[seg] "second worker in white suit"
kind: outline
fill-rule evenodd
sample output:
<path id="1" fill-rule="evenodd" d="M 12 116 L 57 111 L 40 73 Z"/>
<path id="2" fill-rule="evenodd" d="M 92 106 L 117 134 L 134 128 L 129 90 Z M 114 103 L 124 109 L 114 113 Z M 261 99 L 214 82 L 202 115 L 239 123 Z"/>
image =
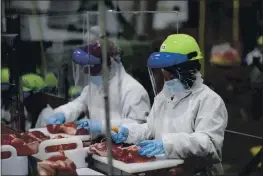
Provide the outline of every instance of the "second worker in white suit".
<path id="1" fill-rule="evenodd" d="M 88 84 L 84 89 L 79 97 L 72 101 L 55 109 L 55 113 L 47 120 L 47 124 L 61 124 L 61 123 L 74 121 L 80 126 L 77 128 L 84 128 L 96 136 L 104 132 L 105 132 L 105 118 L 104 97 L 103 82 L 101 73 L 102 69 L 102 62 L 101 45 L 100 40 L 94 40 L 83 48 L 77 48 L 73 54 L 73 60 L 75 63 L 83 66 L 84 72 L 90 74 Z M 146 121 L 146 118 L 150 110 L 150 102 L 148 94 L 144 87 L 127 73 L 126 72 L 120 61 L 120 57 L 118 53 L 117 48 L 114 42 L 107 40 L 107 58 L 109 69 L 109 101 L 111 122 L 112 126 L 117 126 L 123 123 L 142 123 Z M 76 122 L 77 118 L 78 118 L 82 112 L 88 113 L 90 119 L 84 119 Z"/>

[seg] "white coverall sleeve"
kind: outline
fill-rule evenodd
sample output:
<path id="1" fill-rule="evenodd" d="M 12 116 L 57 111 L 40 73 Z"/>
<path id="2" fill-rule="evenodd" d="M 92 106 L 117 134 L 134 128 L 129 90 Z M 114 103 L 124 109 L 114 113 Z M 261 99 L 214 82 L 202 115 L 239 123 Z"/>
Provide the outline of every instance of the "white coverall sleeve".
<path id="1" fill-rule="evenodd" d="M 88 106 L 87 108 L 85 101 L 87 101 L 88 91 L 88 86 L 86 86 L 83 90 L 80 96 L 74 100 L 66 104 L 59 107 L 54 110 L 55 113 L 64 113 L 65 117 L 65 121 L 67 122 L 71 122 L 77 120 L 77 119 L 82 112 L 86 112 L 88 110 Z"/>
<path id="2" fill-rule="evenodd" d="M 200 157 L 204 157 L 216 163 L 220 162 L 222 157 L 221 151 L 222 149 L 225 129 L 227 125 L 228 116 L 226 108 L 224 102 L 219 96 L 215 96 L 211 97 L 210 94 L 205 100 L 200 103 L 199 110 L 196 118 L 194 124 L 194 132 L 190 134 L 184 133 L 170 133 L 162 135 L 162 139 L 166 156 L 169 158 L 173 158 L 184 159 L 190 156 Z"/>
<path id="3" fill-rule="evenodd" d="M 130 144 L 139 142 L 150 139 L 154 137 L 154 132 L 153 128 L 154 125 L 155 103 L 154 103 L 151 110 L 149 115 L 147 118 L 147 123 L 139 124 L 134 124 L 136 123 L 130 124 L 124 124 L 123 126 L 127 127 L 129 131 L 129 133 L 128 137 L 125 142 L 126 143 L 130 143 Z"/>
<path id="4" fill-rule="evenodd" d="M 146 122 L 146 119 L 149 114 L 150 110 L 150 102 L 148 94 L 146 90 L 135 87 L 124 94 L 120 103 L 120 107 L 122 107 L 120 111 L 121 114 L 112 112 L 111 116 L 113 117 L 114 115 L 114 119 L 111 120 L 111 126 L 113 127 L 117 127 L 121 125 L 122 124 L 133 123 L 137 124 Z M 104 119 L 103 122 L 103 132 L 105 132 L 106 124 Z M 118 116 L 120 117 L 115 117 Z"/>

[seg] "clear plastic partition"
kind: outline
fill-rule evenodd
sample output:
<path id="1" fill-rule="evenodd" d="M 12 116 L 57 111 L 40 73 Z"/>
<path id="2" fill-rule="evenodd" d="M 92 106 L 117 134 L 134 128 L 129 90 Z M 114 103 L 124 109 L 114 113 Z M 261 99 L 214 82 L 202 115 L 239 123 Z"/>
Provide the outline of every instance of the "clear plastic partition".
<path id="1" fill-rule="evenodd" d="M 82 46 L 82 51 L 84 51 L 88 54 L 90 59 L 95 56 L 102 58 L 102 75 L 104 84 L 104 100 L 99 104 L 104 104 L 101 106 L 95 103 L 99 101 L 100 97 L 95 97 L 89 96 L 90 99 L 87 99 L 89 107 L 89 114 L 91 118 L 95 117 L 100 118 L 105 116 L 107 127 L 108 150 L 111 151 L 111 147 L 110 126 L 111 122 L 109 119 L 113 118 L 114 113 L 122 114 L 123 101 L 128 91 L 124 84 L 128 84 L 125 79 L 130 79 L 128 74 L 131 76 L 144 86 L 150 95 L 152 99 L 157 92 L 157 86 L 162 87 L 162 77 L 158 71 L 153 71 L 147 67 L 147 60 L 150 54 L 155 51 L 159 51 L 161 43 L 169 34 L 178 33 L 179 24 L 177 20 L 178 12 L 174 11 L 128 11 L 106 10 L 104 19 L 100 10 L 98 16 L 98 23 L 91 24 L 90 21 L 96 18 L 96 13 L 92 12 L 86 12 L 86 20 L 84 23 L 84 49 Z M 79 67 L 73 63 L 73 74 L 75 85 L 79 80 L 80 74 L 84 74 L 85 78 L 87 74 L 88 83 L 93 80 L 88 75 L 92 75 L 92 66 L 88 66 L 88 73 L 85 69 L 86 67 L 82 65 L 81 69 L 74 68 L 74 66 Z M 98 92 L 91 86 L 88 87 L 89 95 L 94 95 Z M 109 174 L 111 176 L 111 154 L 108 152 Z M 157 18 L 161 15 L 166 15 L 171 18 L 165 22 L 160 19 L 165 17 Z M 94 47 L 98 47 L 102 46 L 101 51 L 105 53 L 98 54 L 94 49 Z M 99 114 L 100 110 L 97 108 L 104 107 L 106 113 Z M 110 60 L 110 64 L 108 68 L 104 67 L 106 60 Z M 162 35 L 167 27 L 168 29 L 166 35 Z M 107 43 L 106 49 L 102 47 L 105 43 Z M 97 39 L 100 43 L 94 44 Z M 152 44 L 156 42 L 156 43 L 156 47 Z M 83 69 L 83 73 L 78 71 Z M 115 52 L 117 54 L 111 54 Z"/>
<path id="2" fill-rule="evenodd" d="M 175 11 L 119 11 L 106 9 L 105 25 L 108 38 L 116 43 L 121 52 L 121 61 L 126 71 L 144 86 L 151 96 L 153 96 L 153 91 L 150 80 L 146 63 L 149 55 L 153 52 L 158 50 L 162 42 L 169 34 L 176 33 L 180 30 L 181 23 L 186 20 Z M 79 68 L 79 66 L 72 63 L 72 53 L 75 48 L 84 46 L 93 40 L 100 38 L 98 31 L 99 25 L 99 15 L 98 11 L 89 11 L 81 14 L 50 16 L 48 21 L 63 19 L 72 16 L 79 21 L 79 26 L 82 26 L 82 31 L 77 33 L 67 33 L 67 35 L 63 32 L 56 35 L 49 35 L 47 30 L 42 30 L 42 34 L 43 38 L 48 38 L 48 36 L 56 36 L 51 46 L 47 48 L 45 52 L 46 66 L 46 73 L 54 73 L 58 80 L 58 95 L 64 96 L 66 91 L 64 78 L 67 73 L 68 76 L 69 88 L 68 92 L 80 92 L 88 83 L 88 75 L 84 73 L 83 68 Z M 157 84 L 157 89 L 160 90 L 162 86 L 159 80 L 158 72 L 154 71 Z M 68 44 L 68 41 L 76 41 L 75 44 Z M 68 73 L 65 72 L 65 65 L 68 69 Z M 57 32 L 53 30 L 52 33 Z"/>
<path id="3" fill-rule="evenodd" d="M 181 24 L 185 19 L 176 11 L 128 11 L 106 10 L 105 26 L 107 38 L 115 43 L 119 51 L 120 61 L 126 72 L 129 74 L 145 87 L 152 100 L 154 96 L 154 90 L 160 91 L 162 89 L 163 79 L 159 70 L 152 70 L 153 77 L 156 80 L 152 80 L 149 76 L 147 65 L 147 60 L 151 53 L 158 51 L 163 40 L 169 35 L 178 33 L 180 29 Z M 85 16 L 85 20 L 83 23 L 83 32 L 84 45 L 100 38 L 99 25 L 99 16 L 97 12 L 86 12 Z M 79 72 L 80 77 L 86 77 L 84 80 L 88 79 L 83 72 Z M 156 88 L 153 89 L 152 83 L 155 82 Z M 82 82 L 79 77 L 77 84 Z"/>

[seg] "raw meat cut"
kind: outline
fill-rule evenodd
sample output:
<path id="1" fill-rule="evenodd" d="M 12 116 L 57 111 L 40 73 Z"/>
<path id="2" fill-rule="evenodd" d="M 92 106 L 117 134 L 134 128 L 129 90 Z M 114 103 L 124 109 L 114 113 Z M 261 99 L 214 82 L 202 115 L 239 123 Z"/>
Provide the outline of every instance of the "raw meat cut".
<path id="1" fill-rule="evenodd" d="M 90 145 L 89 149 L 91 152 L 92 153 L 97 154 L 97 155 L 106 157 L 107 155 L 107 142 L 102 142 L 100 143 L 96 143 L 92 145 Z M 118 145 L 112 144 L 112 151 L 116 150 L 116 148 L 121 147 L 122 147 L 122 145 Z"/>
<path id="2" fill-rule="evenodd" d="M 151 161 L 155 160 L 155 157 L 144 157 L 140 155 L 139 155 L 138 151 L 140 148 L 141 147 L 134 145 L 130 145 L 132 146 L 122 148 L 120 147 L 116 148 L 116 150 L 112 150 L 112 154 L 114 159 L 127 163 L 142 163 Z"/>
<path id="3" fill-rule="evenodd" d="M 16 135 L 12 134 L 2 134 L 1 137 L 1 145 L 10 145 L 12 140 L 16 138 Z"/>
<path id="4" fill-rule="evenodd" d="M 64 152 L 60 152 L 60 155 L 51 156 L 51 157 L 46 160 L 42 161 L 43 162 L 38 162 L 37 167 L 40 176 L 49 176 L 62 175 L 77 176 L 76 167 L 76 165 L 69 159 L 65 156 Z"/>
<path id="5" fill-rule="evenodd" d="M 43 133 L 38 131 L 33 131 L 35 132 L 28 132 L 21 134 L 18 138 L 16 135 L 10 134 L 2 134 L 1 141 L 1 145 L 10 145 L 16 148 L 18 157 L 19 156 L 27 156 L 35 154 L 38 152 L 38 148 L 40 143 L 45 140 L 49 139 L 49 137 L 44 135 Z M 1 154 L 5 155 L 4 152 Z"/>
<path id="6" fill-rule="evenodd" d="M 28 132 L 22 133 L 20 138 L 24 140 L 27 143 L 35 142 L 36 141 L 40 143 L 45 140 L 51 139 L 50 138 L 50 137 L 43 134 L 42 132 L 38 131 L 31 131 L 33 132 Z"/>
<path id="7" fill-rule="evenodd" d="M 17 138 L 13 135 L 3 134 L 1 138 L 1 145 L 10 145 L 17 149 L 17 155 L 20 156 L 26 156 L 31 155 L 37 153 L 38 145 L 39 144 L 34 142 L 33 145 L 27 145 L 25 141 L 23 139 Z M 1 155 L 7 155 L 6 152 L 2 152 Z"/>
<path id="8" fill-rule="evenodd" d="M 84 129 L 81 129 L 77 130 L 77 125 L 73 122 L 68 122 L 70 123 L 66 123 L 59 125 L 47 125 L 46 127 L 49 133 L 56 134 L 60 133 L 64 133 L 70 135 L 86 135 L 88 134 L 87 130 L 83 128 Z"/>
<path id="9" fill-rule="evenodd" d="M 112 157 L 117 160 L 127 163 L 140 163 L 152 161 L 156 159 L 155 157 L 149 157 L 151 158 L 141 156 L 139 155 L 138 150 L 141 148 L 135 145 L 132 145 L 128 147 L 123 147 L 122 143 L 118 145 L 112 144 Z M 107 142 L 100 142 L 102 143 L 97 143 L 90 146 L 89 148 L 91 153 L 97 154 L 97 155 L 106 157 L 107 155 Z"/>
<path id="10" fill-rule="evenodd" d="M 11 141 L 17 137 L 14 135 L 2 134 L 1 137 L 1 145 L 11 145 Z M 5 159 L 10 157 L 11 155 L 12 154 L 8 151 L 4 151 L 6 152 L 1 152 L 1 159 Z"/>
<path id="11" fill-rule="evenodd" d="M 52 152 L 56 152 L 62 150 L 69 150 L 74 149 L 78 146 L 74 143 L 69 143 L 71 144 L 65 144 L 50 146 L 46 147 L 45 150 L 47 153 Z M 53 138 L 51 139 L 59 139 L 64 138 L 63 136 L 59 135 Z"/>
<path id="12" fill-rule="evenodd" d="M 17 148 L 21 151 L 19 152 L 23 152 L 23 157 L 30 149 L 31 153 L 30 155 L 35 154 L 39 151 L 38 150 L 39 144 L 45 140 L 51 139 L 50 138 L 50 137 L 43 134 L 42 132 L 38 131 L 33 131 L 31 132 L 26 132 L 21 134 L 21 139 L 25 141 L 25 144 L 20 147 L 22 148 Z M 25 151 L 26 153 L 24 153 Z"/>
<path id="13" fill-rule="evenodd" d="M 27 132 L 21 135 L 23 136 L 27 136 L 32 138 L 39 142 L 41 142 L 45 140 L 50 139 L 50 138 L 51 137 L 47 136 L 41 132 L 39 131 L 30 131 L 32 132 Z"/>
<path id="14" fill-rule="evenodd" d="M 51 125 L 46 125 L 46 127 L 49 133 L 55 134 L 60 133 L 62 133 L 61 129 L 61 125 L 55 125 L 49 124 Z"/>

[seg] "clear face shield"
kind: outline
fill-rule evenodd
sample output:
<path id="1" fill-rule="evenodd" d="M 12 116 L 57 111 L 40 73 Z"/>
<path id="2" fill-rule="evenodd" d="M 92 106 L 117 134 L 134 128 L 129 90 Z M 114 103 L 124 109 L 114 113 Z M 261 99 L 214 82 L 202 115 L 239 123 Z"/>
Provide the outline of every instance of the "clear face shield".
<path id="1" fill-rule="evenodd" d="M 163 83 L 165 80 L 162 67 L 163 68 L 164 67 L 163 63 L 162 63 L 155 57 L 157 53 L 153 53 L 149 58 L 147 62 L 148 73 L 149 75 L 153 90 L 154 95 L 155 97 L 162 88 L 159 84 Z M 170 18 L 174 18 L 175 16 L 176 20 L 178 16 L 178 11 L 174 11 L 160 12 L 155 11 L 156 17 L 157 18 L 163 19 L 162 17 L 167 14 Z M 176 32 L 178 35 L 179 28 L 179 24 L 178 19 L 176 22 Z M 171 64 L 169 62 L 169 61 L 164 61 L 164 63 L 167 62 L 167 65 Z M 160 78 L 161 76 L 162 78 L 162 79 Z M 161 24 L 160 26 L 162 26 Z"/>
<path id="2" fill-rule="evenodd" d="M 84 87 L 88 85 L 97 85 L 98 90 L 103 94 L 103 89 L 102 68 L 103 62 L 101 48 L 103 44 L 101 42 L 101 33 L 100 28 L 94 20 L 99 17 L 97 12 L 88 12 L 83 15 L 85 15 L 85 19 L 83 23 L 83 28 L 84 34 L 83 32 L 84 45 L 74 49 L 72 57 L 73 77 L 74 83 L 77 87 L 81 81 L 83 86 Z M 121 83 L 121 73 L 122 67 L 120 55 L 121 51 L 117 39 L 111 36 L 107 38 L 110 40 L 107 43 L 107 65 L 109 69 L 109 80 L 114 76 L 118 81 L 118 92 L 122 92 L 120 87 Z M 89 95 L 92 95 L 92 91 L 91 86 L 88 86 Z M 88 102 L 92 103 L 91 98 Z M 80 80 L 82 79 L 84 78 L 84 81 Z"/>
<path id="3" fill-rule="evenodd" d="M 191 88 L 194 84 L 197 78 L 197 74 L 200 69 L 200 64 L 198 60 L 190 61 L 189 61 L 191 58 L 196 56 L 197 54 L 196 52 L 190 53 L 187 55 L 171 53 L 161 53 L 157 52 L 150 55 L 147 62 L 149 74 L 153 88 L 155 96 L 158 94 L 157 91 L 157 87 L 155 79 L 153 72 L 153 69 L 161 69 L 161 72 L 164 78 L 164 81 L 166 85 L 169 90 L 173 95 L 177 92 L 183 91 Z"/>
<path id="4" fill-rule="evenodd" d="M 75 49 L 74 50 L 72 56 L 72 61 L 73 77 L 75 89 L 79 89 L 78 90 L 73 96 L 73 97 L 78 95 L 79 94 L 80 94 L 81 89 L 88 85 L 89 85 L 90 78 L 91 74 L 93 68 L 99 67 L 100 63 L 101 63 L 101 59 L 92 55 L 85 51 L 89 51 L 89 48 L 87 49 L 84 47 L 80 47 Z M 82 83 L 81 85 L 80 83 L 80 79 Z M 89 47 L 90 46 L 88 44 L 87 47 Z M 89 92 L 91 93 L 90 89 Z"/>
<path id="5" fill-rule="evenodd" d="M 93 57 L 93 56 L 89 54 L 89 43 L 100 38 L 100 31 L 98 25 L 97 27 L 97 22 L 98 14 L 95 12 L 93 12 L 88 13 L 84 13 L 83 16 L 83 25 L 82 23 L 83 31 L 82 35 L 83 41 L 83 45 L 78 47 L 74 49 L 72 57 L 72 64 L 73 76 L 74 86 L 79 87 L 84 87 L 89 84 L 88 83 L 89 78 L 91 70 L 96 65 L 100 63 L 100 58 Z"/>

